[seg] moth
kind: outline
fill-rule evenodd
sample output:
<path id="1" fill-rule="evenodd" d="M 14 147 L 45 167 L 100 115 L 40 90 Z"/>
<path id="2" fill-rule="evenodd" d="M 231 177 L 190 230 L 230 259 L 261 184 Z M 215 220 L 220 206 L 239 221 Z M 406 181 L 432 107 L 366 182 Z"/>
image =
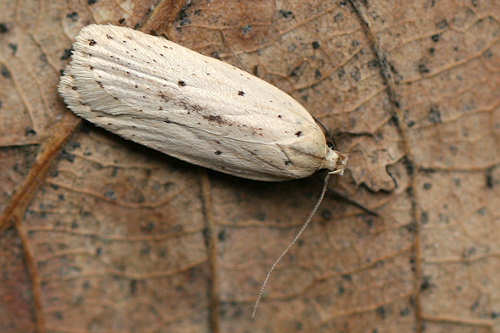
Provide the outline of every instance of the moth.
<path id="1" fill-rule="evenodd" d="M 74 41 L 72 59 L 60 80 L 59 91 L 68 107 L 75 113 L 93 123 L 123 137 L 182 160 L 231 175 L 261 181 L 279 181 L 307 177 L 321 169 L 342 173 L 348 157 L 328 147 L 323 131 L 306 109 L 286 93 L 266 82 L 231 65 L 188 49 L 173 42 L 124 27 L 91 24 L 83 28 Z"/>

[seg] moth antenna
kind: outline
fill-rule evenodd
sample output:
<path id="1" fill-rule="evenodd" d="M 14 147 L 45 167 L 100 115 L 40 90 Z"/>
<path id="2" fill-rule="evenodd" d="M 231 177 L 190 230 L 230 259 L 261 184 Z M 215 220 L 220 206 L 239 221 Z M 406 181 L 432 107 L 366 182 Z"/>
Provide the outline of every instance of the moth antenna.
<path id="1" fill-rule="evenodd" d="M 275 260 L 271 267 L 268 271 L 259 291 L 256 301 L 254 305 L 251 317 L 254 319 L 260 302 L 263 296 L 266 287 L 272 273 L 276 267 L 282 259 L 288 252 L 301 236 L 310 223 L 313 217 L 316 213 L 319 207 L 322 202 L 327 191 L 328 181 L 331 174 L 336 174 L 340 172 L 340 170 L 335 170 L 326 174 L 324 181 L 323 187 L 320 195 L 314 207 L 311 211 L 308 217 L 294 238 L 283 251 L 279 257 Z"/>

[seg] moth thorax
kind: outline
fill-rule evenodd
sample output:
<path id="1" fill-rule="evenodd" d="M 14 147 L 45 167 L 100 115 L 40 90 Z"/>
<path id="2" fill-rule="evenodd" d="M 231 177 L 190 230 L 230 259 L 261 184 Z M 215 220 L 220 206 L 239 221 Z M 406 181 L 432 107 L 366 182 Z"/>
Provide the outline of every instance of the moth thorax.
<path id="1" fill-rule="evenodd" d="M 322 164 L 321 169 L 328 169 L 333 173 L 342 175 L 346 167 L 348 156 L 345 154 L 339 152 L 328 147 L 325 157 Z"/>

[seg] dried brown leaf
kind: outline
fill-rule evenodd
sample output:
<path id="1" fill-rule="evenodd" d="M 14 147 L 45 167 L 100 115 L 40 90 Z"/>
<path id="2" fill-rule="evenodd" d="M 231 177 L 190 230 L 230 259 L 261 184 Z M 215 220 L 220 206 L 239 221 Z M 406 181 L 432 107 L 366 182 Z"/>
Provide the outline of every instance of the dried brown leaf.
<path id="1" fill-rule="evenodd" d="M 0 1 L 0 148 L 1 167 L 0 264 L 4 267 L 0 281 L 0 332 L 244 332 L 500 332 L 499 226 L 500 186 L 500 6 L 493 1 L 430 1 L 400 2 L 293 0 L 280 2 L 265 0 L 119 1 L 103 0 L 35 2 Z M 319 177 L 284 183 L 259 183 L 218 174 L 179 161 L 124 140 L 73 118 L 55 91 L 60 72 L 68 61 L 72 39 L 81 27 L 94 22 L 120 24 L 156 34 L 245 69 L 287 91 L 334 132 L 339 149 L 350 154 L 349 171 L 331 182 L 330 188 L 378 213 L 377 218 L 329 193 L 310 229 L 275 271 L 255 322 L 250 319 L 251 307 L 268 267 L 292 237 L 310 210 L 322 185 Z"/>

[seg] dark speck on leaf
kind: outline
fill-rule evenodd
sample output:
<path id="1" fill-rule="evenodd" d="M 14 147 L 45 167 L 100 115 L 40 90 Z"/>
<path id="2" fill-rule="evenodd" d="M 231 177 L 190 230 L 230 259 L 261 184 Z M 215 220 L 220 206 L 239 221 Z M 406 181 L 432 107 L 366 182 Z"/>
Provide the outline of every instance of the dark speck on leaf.
<path id="1" fill-rule="evenodd" d="M 444 29 L 448 27 L 448 23 L 446 19 L 443 19 L 443 20 L 437 23 L 436 26 L 436 27 L 440 29 Z"/>
<path id="2" fill-rule="evenodd" d="M 384 319 L 386 316 L 386 311 L 384 307 L 383 306 L 379 306 L 376 310 L 377 315 L 378 315 L 382 318 Z"/>
<path id="3" fill-rule="evenodd" d="M 344 78 L 346 71 L 345 73 L 345 69 L 341 68 L 337 71 L 337 75 L 339 79 L 340 79 Z"/>
<path id="4" fill-rule="evenodd" d="M 286 10 L 280 9 L 279 11 L 280 15 L 284 17 L 285 18 L 293 18 L 294 16 L 292 11 L 288 10 Z"/>
<path id="5" fill-rule="evenodd" d="M 486 184 L 487 188 L 492 189 L 494 187 L 495 183 L 492 173 L 492 171 L 493 170 L 489 169 L 486 174 Z"/>
<path id="6" fill-rule="evenodd" d="M 155 223 L 153 222 L 145 222 L 141 224 L 140 228 L 141 232 L 145 233 L 149 233 L 153 231 L 155 227 Z"/>
<path id="7" fill-rule="evenodd" d="M 252 26 L 250 25 L 246 25 L 242 27 L 242 30 L 243 34 L 247 34 L 252 30 Z"/>
<path id="8" fill-rule="evenodd" d="M 29 127 L 28 126 L 25 130 L 25 135 L 28 136 L 33 136 L 37 134 L 37 132 L 33 129 Z"/>
<path id="9" fill-rule="evenodd" d="M 130 280 L 129 285 L 130 293 L 131 295 L 135 295 L 137 292 L 137 280 L 133 279 L 134 280 Z"/>
<path id="10" fill-rule="evenodd" d="M 114 191 L 113 190 L 109 190 L 105 192 L 104 195 L 106 197 L 110 199 L 114 199 L 112 200 L 116 199 L 116 196 Z"/>
<path id="11" fill-rule="evenodd" d="M 359 68 L 358 67 L 354 67 L 353 71 L 351 73 L 351 77 L 356 81 L 360 81 L 361 77 L 361 73 Z"/>
<path id="12" fill-rule="evenodd" d="M 218 237 L 219 241 L 225 241 L 227 236 L 226 231 L 224 228 L 223 230 L 222 230 L 218 233 Z"/>
<path id="13" fill-rule="evenodd" d="M 1 68 L 1 74 L 4 78 L 8 79 L 11 78 L 11 74 L 7 67 L 4 65 L 2 65 Z"/>
<path id="14" fill-rule="evenodd" d="M 421 291 L 427 290 L 427 289 L 431 288 L 431 286 L 430 277 L 426 276 L 428 277 L 424 277 L 420 287 Z"/>
<path id="15" fill-rule="evenodd" d="M 70 13 L 65 16 L 71 20 L 71 21 L 76 22 L 78 20 L 79 16 L 77 12 L 74 11 Z"/>
<path id="16" fill-rule="evenodd" d="M 300 64 L 299 66 L 297 66 L 291 71 L 290 76 L 299 76 L 301 68 Z"/>
<path id="17" fill-rule="evenodd" d="M 75 155 L 70 153 L 67 151 L 63 149 L 60 155 L 59 156 L 60 159 L 66 160 L 70 162 L 74 162 L 75 158 Z"/>
<path id="18" fill-rule="evenodd" d="M 418 66 L 418 69 L 419 73 L 424 74 L 429 73 L 430 71 L 426 64 L 422 63 L 421 62 Z"/>
<path id="19" fill-rule="evenodd" d="M 329 220 L 332 216 L 332 212 L 330 210 L 326 209 L 325 209 L 321 212 L 321 216 L 326 220 Z"/>
<path id="20" fill-rule="evenodd" d="M 13 43 L 9 43 L 8 46 L 12 51 L 13 55 L 15 55 L 17 51 L 18 48 L 17 44 Z"/>
<path id="21" fill-rule="evenodd" d="M 429 112 L 428 118 L 431 123 L 440 123 L 442 122 L 441 118 L 441 114 L 437 106 L 432 106 Z"/>
<path id="22" fill-rule="evenodd" d="M 66 60 L 70 58 L 72 54 L 72 50 L 70 47 L 69 49 L 65 49 L 62 56 L 59 58 L 62 60 Z"/>
<path id="23" fill-rule="evenodd" d="M 4 23 L 0 23 L 0 33 L 7 33 L 9 30 L 6 24 Z"/>
<path id="24" fill-rule="evenodd" d="M 368 62 L 368 67 L 371 68 L 377 68 L 379 65 L 379 61 L 377 59 L 373 59 Z"/>

